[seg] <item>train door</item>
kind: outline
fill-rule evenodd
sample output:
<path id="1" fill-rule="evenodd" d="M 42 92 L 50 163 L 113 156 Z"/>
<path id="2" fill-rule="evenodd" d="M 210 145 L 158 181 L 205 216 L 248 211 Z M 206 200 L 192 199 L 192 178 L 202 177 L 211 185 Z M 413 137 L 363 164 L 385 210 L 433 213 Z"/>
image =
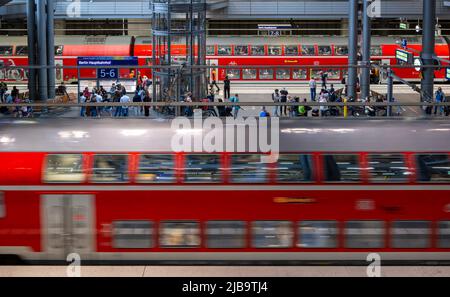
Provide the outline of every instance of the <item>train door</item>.
<path id="1" fill-rule="evenodd" d="M 41 211 L 42 241 L 43 251 L 47 253 L 51 258 L 60 259 L 64 259 L 69 253 L 78 253 L 83 260 L 83 255 L 87 255 L 94 252 L 95 238 L 94 195 L 77 195 L 49 194 L 41 196 Z"/>
<path id="2" fill-rule="evenodd" d="M 387 78 L 388 78 L 386 74 L 386 72 L 382 72 L 381 74 L 380 72 L 380 83 L 385 84 L 383 83 L 387 83 Z M 390 65 L 391 63 L 390 59 L 382 59 L 381 62 L 382 65 Z"/>

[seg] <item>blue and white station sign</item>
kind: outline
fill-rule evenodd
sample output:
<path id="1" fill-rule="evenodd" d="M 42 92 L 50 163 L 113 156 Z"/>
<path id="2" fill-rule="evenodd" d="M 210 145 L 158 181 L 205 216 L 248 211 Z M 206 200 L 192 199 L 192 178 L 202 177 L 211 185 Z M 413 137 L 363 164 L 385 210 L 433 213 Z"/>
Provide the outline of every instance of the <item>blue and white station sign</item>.
<path id="1" fill-rule="evenodd" d="M 138 66 L 138 61 L 137 57 L 78 57 L 77 62 L 78 66 L 92 66 L 97 67 L 102 66 L 106 66 L 109 68 L 97 68 L 97 79 L 115 79 L 119 78 L 119 68 L 115 68 L 114 66 Z"/>

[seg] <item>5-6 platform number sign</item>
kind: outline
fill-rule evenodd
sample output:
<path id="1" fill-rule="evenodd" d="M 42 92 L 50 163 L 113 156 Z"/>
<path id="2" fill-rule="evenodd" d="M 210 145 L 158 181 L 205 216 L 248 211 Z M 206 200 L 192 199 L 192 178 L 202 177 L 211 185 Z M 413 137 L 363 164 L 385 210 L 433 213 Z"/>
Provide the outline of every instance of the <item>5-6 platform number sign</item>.
<path id="1" fill-rule="evenodd" d="M 101 68 L 97 69 L 97 78 L 100 79 L 117 79 L 118 77 L 118 69 L 116 68 Z"/>

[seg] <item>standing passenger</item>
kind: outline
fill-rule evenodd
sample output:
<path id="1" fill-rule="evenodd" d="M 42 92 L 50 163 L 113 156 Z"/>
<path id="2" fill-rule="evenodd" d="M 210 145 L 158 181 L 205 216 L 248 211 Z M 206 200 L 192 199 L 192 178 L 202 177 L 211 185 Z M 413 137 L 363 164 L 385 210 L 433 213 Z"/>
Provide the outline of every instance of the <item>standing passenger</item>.
<path id="1" fill-rule="evenodd" d="M 316 82 L 314 78 L 312 77 L 310 80 L 309 85 L 310 89 L 311 101 L 316 101 Z"/>
<path id="2" fill-rule="evenodd" d="M 224 99 L 229 99 L 230 97 L 230 83 L 231 83 L 228 76 L 226 76 L 224 82 Z"/>
<path id="3" fill-rule="evenodd" d="M 124 105 L 123 104 L 122 109 L 121 115 L 125 117 L 128 117 L 129 112 L 128 111 L 129 109 L 128 105 Z M 121 103 L 128 103 L 130 102 L 130 98 L 126 95 L 123 95 L 120 100 Z"/>
<path id="4" fill-rule="evenodd" d="M 239 105 L 233 105 L 233 116 L 235 120 L 237 118 L 240 107 Z M 238 94 L 234 94 L 236 95 L 230 98 L 230 102 L 237 103 L 239 102 L 239 96 Z"/>
<path id="5" fill-rule="evenodd" d="M 279 90 L 277 89 L 275 89 L 274 93 L 272 95 L 272 99 L 274 103 L 276 103 L 280 102 L 280 97 Z M 279 116 L 278 112 L 279 108 L 279 106 L 275 105 L 273 109 L 273 116 L 277 117 Z"/>
<path id="6" fill-rule="evenodd" d="M 287 101 L 287 97 L 289 93 L 288 92 L 285 87 L 280 92 L 280 100 L 282 103 L 286 103 Z M 287 115 L 287 106 L 281 106 L 280 110 L 280 114 L 282 117 L 283 113 L 286 117 Z"/>

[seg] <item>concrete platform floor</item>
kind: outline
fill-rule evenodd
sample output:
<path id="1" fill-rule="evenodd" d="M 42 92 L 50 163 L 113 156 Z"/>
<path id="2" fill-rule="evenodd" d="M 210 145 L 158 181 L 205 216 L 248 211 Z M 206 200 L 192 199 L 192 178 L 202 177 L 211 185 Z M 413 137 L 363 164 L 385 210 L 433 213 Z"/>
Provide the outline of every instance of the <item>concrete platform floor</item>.
<path id="1" fill-rule="evenodd" d="M 354 267 L 344 267 L 290 266 L 286 267 L 280 266 L 81 266 L 81 277 L 346 277 L 350 276 L 357 277 L 367 277 L 366 271 L 367 267 L 362 266 Z M 381 267 L 381 277 L 450 277 L 450 267 L 444 266 L 435 266 L 417 267 L 407 266 L 403 267 L 391 266 Z M 65 277 L 67 268 L 66 266 L 0 266 L 0 277 Z"/>

